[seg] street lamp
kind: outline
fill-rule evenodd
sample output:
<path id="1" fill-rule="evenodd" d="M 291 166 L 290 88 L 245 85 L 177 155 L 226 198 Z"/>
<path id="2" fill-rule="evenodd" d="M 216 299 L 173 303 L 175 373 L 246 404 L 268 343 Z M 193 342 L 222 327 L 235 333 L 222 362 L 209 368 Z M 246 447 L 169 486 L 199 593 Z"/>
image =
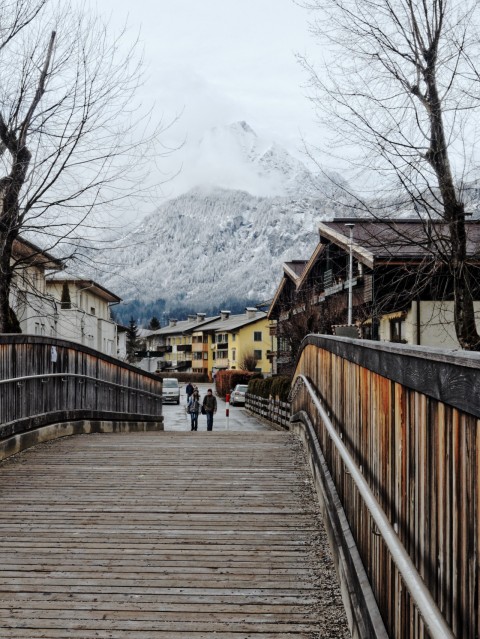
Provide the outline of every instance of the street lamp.
<path id="1" fill-rule="evenodd" d="M 355 225 L 354 223 L 346 223 L 345 226 L 349 228 L 350 235 L 349 238 L 349 273 L 348 296 L 348 325 L 351 326 L 352 324 L 352 315 L 353 297 L 352 290 L 353 268 L 353 257 L 352 253 L 353 243 L 353 229 Z"/>

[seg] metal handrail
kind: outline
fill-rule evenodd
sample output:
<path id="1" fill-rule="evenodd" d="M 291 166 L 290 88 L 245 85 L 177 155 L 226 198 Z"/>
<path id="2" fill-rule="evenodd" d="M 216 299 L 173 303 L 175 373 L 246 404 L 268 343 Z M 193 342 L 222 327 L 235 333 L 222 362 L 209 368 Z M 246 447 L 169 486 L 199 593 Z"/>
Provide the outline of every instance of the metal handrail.
<path id="1" fill-rule="evenodd" d="M 22 383 L 28 380 L 36 379 L 47 380 L 51 378 L 62 378 L 62 381 L 67 381 L 63 378 L 80 378 L 84 380 L 90 380 L 98 384 L 104 384 L 108 386 L 120 388 L 123 391 L 127 391 L 139 393 L 152 396 L 156 399 L 161 399 L 162 395 L 141 389 L 128 386 L 82 374 L 66 373 L 48 373 L 46 374 L 34 375 L 11 378 L 4 380 L 0 380 L 0 385 L 12 383 Z"/>
<path id="2" fill-rule="evenodd" d="M 300 383 L 305 386 L 318 411 L 332 441 L 338 451 L 358 490 L 379 532 L 386 544 L 412 598 L 428 630 L 432 639 L 456 639 L 451 630 L 408 554 L 357 465 L 336 431 L 327 413 L 316 394 L 314 388 L 304 375 L 298 375 L 293 386 L 294 390 Z"/>

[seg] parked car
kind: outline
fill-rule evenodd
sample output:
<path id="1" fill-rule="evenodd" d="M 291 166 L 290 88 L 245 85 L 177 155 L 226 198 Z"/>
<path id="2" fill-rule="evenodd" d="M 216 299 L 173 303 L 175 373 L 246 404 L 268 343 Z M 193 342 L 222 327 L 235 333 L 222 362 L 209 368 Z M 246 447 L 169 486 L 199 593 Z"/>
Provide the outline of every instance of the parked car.
<path id="1" fill-rule="evenodd" d="M 180 389 L 178 379 L 174 378 L 163 378 L 163 403 L 170 402 L 176 403 L 178 405 L 180 402 Z"/>
<path id="2" fill-rule="evenodd" d="M 231 393 L 230 398 L 230 405 L 234 406 L 240 404 L 245 405 L 245 395 L 247 391 L 248 385 L 237 384 L 234 389 Z"/>

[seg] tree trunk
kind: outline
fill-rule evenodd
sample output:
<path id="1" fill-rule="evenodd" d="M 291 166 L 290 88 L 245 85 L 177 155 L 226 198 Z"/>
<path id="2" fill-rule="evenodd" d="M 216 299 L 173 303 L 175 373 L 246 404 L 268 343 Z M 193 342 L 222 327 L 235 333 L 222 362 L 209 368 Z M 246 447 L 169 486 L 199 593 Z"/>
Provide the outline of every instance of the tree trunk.
<path id="1" fill-rule="evenodd" d="M 453 281 L 454 301 L 454 322 L 457 338 L 462 348 L 468 350 L 480 350 L 480 337 L 476 328 L 474 302 L 467 260 L 467 241 L 465 223 L 465 207 L 458 197 L 450 165 L 444 128 L 441 102 L 438 92 L 435 73 L 435 65 L 436 55 L 434 54 L 429 58 L 430 63 L 424 75 L 427 87 L 426 102 L 430 120 L 431 139 L 427 159 L 436 174 L 443 203 L 444 219 L 449 229 L 451 255 L 449 265 Z"/>
<path id="2" fill-rule="evenodd" d="M 0 332 L 5 333 L 21 333 L 20 325 L 16 316 L 10 305 L 10 296 L 11 284 L 13 276 L 13 269 L 11 261 L 12 249 L 14 239 L 11 238 L 12 233 L 0 231 L 0 328 Z"/>

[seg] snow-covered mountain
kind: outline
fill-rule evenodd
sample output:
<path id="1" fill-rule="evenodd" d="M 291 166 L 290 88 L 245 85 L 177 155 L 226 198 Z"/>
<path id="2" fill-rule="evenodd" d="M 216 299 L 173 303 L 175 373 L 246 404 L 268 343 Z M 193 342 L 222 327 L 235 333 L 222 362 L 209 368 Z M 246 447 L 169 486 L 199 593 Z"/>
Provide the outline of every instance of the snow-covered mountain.
<path id="1" fill-rule="evenodd" d="M 187 158 L 184 172 L 190 183 L 207 187 L 245 190 L 253 195 L 262 196 L 316 196 L 318 189 L 314 177 L 304 164 L 278 144 L 259 137 L 246 122 L 242 121 L 223 127 L 216 127 L 207 131 L 198 144 Z"/>
<path id="2" fill-rule="evenodd" d="M 258 137 L 246 122 L 240 122 L 227 127 L 214 129 L 206 134 L 198 146 L 197 153 L 190 169 L 197 172 L 199 186 L 163 204 L 153 213 L 145 218 L 133 232 L 117 241 L 109 262 L 115 263 L 109 276 L 99 275 L 100 281 L 127 301 L 137 299 L 145 303 L 160 299 L 166 300 L 167 308 L 183 306 L 200 310 L 222 305 L 233 299 L 267 300 L 272 296 L 281 278 L 283 261 L 308 258 L 317 242 L 317 222 L 332 216 L 334 212 L 322 191 L 332 188 L 328 181 L 321 182 L 298 160 L 277 144 L 267 143 Z M 336 206 L 335 215 L 346 213 Z"/>

